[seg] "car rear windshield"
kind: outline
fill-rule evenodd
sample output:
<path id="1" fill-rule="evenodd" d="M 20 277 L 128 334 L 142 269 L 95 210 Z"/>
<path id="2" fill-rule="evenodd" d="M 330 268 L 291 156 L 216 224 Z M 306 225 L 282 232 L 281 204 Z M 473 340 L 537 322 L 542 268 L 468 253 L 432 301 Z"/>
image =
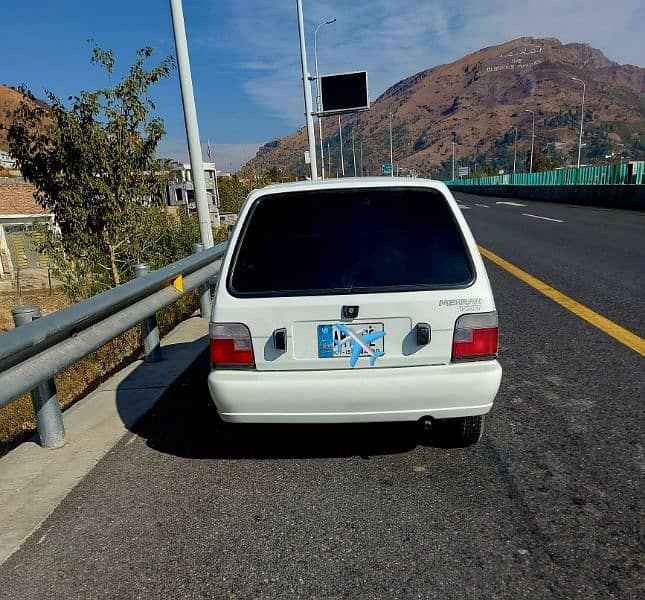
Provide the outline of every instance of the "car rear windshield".
<path id="1" fill-rule="evenodd" d="M 339 294 L 464 287 L 473 281 L 473 268 L 459 227 L 442 193 L 430 188 L 405 188 L 401 187 L 342 190 L 311 190 L 267 195 L 257 200 L 249 213 L 236 249 L 228 282 L 229 292 L 237 296 L 273 296 Z"/>

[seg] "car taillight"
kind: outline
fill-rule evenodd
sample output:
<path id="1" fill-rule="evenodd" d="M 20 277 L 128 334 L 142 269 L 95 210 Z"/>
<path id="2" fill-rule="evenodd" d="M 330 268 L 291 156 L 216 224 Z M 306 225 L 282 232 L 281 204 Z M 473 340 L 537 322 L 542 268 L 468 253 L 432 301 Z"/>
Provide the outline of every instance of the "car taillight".
<path id="1" fill-rule="evenodd" d="M 250 332 L 246 325 L 235 323 L 209 323 L 211 364 L 213 368 L 255 368 L 254 356 Z"/>
<path id="2" fill-rule="evenodd" d="M 462 315 L 456 321 L 453 340 L 452 355 L 453 360 L 491 359 L 497 356 L 498 348 L 498 320 L 496 311 L 492 312 Z"/>

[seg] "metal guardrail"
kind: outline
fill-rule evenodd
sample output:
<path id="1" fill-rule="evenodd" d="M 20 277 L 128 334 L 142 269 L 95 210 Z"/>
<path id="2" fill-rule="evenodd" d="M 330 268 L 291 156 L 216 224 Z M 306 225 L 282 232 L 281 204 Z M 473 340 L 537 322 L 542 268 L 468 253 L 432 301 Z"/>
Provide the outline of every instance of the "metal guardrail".
<path id="1" fill-rule="evenodd" d="M 496 175 L 486 177 L 457 179 L 444 182 L 448 185 L 455 186 L 494 185 L 539 186 L 562 185 L 640 185 L 645 184 L 645 161 L 633 161 L 632 162 L 612 165 L 578 167 L 539 172 Z"/>
<path id="2" fill-rule="evenodd" d="M 62 370 L 134 326 L 144 321 L 144 342 L 147 356 L 157 351 L 154 331 L 157 325 L 147 320 L 153 318 L 158 310 L 177 301 L 181 296 L 172 284 L 181 274 L 183 281 L 183 294 L 200 287 L 201 313 L 207 317 L 210 304 L 209 280 L 218 274 L 227 242 L 206 250 L 196 245 L 194 254 L 158 270 L 149 272 L 139 267 L 136 279 L 41 318 L 34 311 L 27 317 L 15 318 L 18 327 L 0 335 L 0 409 L 31 390 L 38 423 L 42 446 L 55 447 L 64 443 L 64 432 L 52 432 L 50 427 L 59 427 L 52 418 L 38 414 L 43 405 L 52 406 L 60 413 L 55 388 L 45 391 L 51 378 Z M 49 394 L 49 398 L 41 398 L 42 394 Z"/>

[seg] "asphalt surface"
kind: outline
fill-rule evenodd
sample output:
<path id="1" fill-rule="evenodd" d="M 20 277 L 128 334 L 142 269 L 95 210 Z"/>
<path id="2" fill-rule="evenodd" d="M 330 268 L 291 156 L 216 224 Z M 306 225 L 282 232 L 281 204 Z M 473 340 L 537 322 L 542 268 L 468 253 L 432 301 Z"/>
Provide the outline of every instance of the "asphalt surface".
<path id="1" fill-rule="evenodd" d="M 503 383 L 482 441 L 471 449 L 445 449 L 409 426 L 249 427 L 218 428 L 207 400 L 205 356 L 146 418 L 111 451 L 0 570 L 0 598 L 143 597 L 560 598 L 644 598 L 643 555 L 644 551 L 643 358 L 494 265 L 487 263 L 500 317 Z M 462 196 L 460 202 L 480 244 L 636 333 L 643 334 L 642 307 L 645 229 L 642 214 L 524 202 L 526 207 L 494 204 L 495 200 Z M 562 223 L 522 216 L 523 212 L 559 219 Z"/>
<path id="2" fill-rule="evenodd" d="M 500 198 L 457 193 L 456 196 L 479 244 L 485 247 L 599 313 L 641 336 L 645 336 L 645 311 L 642 306 L 645 289 L 645 213 L 641 212 Z"/>

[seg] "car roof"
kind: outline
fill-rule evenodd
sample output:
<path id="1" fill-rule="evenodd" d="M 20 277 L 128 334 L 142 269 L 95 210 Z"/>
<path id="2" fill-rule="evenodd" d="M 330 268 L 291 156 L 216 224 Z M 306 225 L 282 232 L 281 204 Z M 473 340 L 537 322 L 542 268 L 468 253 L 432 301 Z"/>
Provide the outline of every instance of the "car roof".
<path id="1" fill-rule="evenodd" d="M 296 191 L 338 189 L 359 189 L 368 187 L 373 188 L 427 187 L 440 190 L 445 193 L 448 189 L 443 182 L 421 178 L 377 176 L 373 177 L 351 177 L 310 180 L 273 184 L 254 190 L 251 195 L 255 196 L 267 193 L 279 193 Z"/>

